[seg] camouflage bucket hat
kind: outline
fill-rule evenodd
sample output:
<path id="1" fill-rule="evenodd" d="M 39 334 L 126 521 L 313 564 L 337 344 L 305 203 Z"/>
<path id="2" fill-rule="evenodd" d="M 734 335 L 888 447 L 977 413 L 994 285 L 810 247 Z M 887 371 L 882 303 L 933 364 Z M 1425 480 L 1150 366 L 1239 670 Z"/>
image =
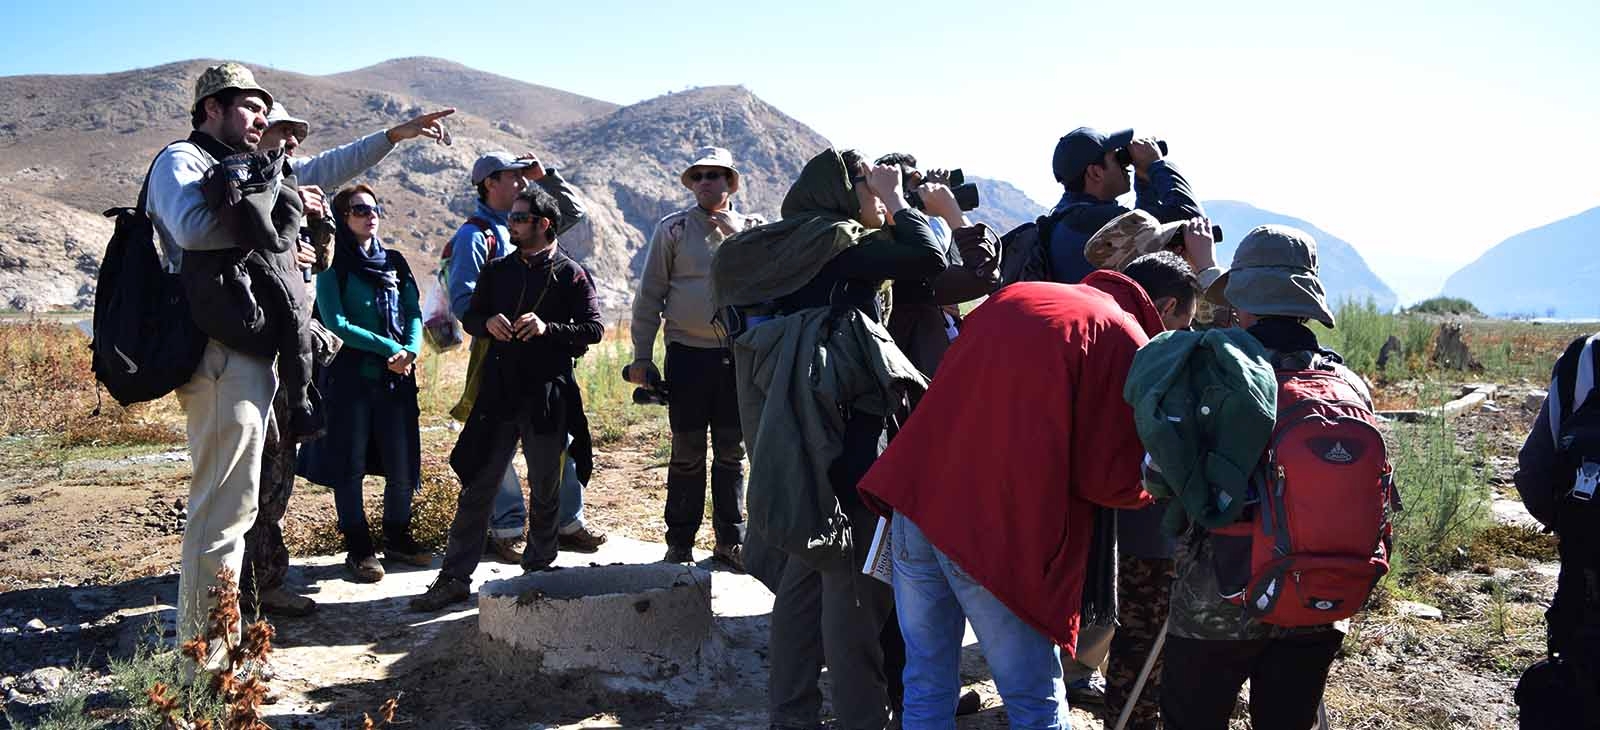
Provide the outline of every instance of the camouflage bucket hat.
<path id="1" fill-rule="evenodd" d="M 1335 318 L 1328 306 L 1323 288 L 1318 276 L 1316 244 L 1310 235 L 1292 227 L 1277 225 L 1263 225 L 1254 229 L 1241 240 L 1233 257 L 1232 268 L 1214 283 L 1207 293 L 1207 298 L 1259 316 L 1281 316 L 1314 319 L 1331 328 L 1335 326 Z"/>
<path id="2" fill-rule="evenodd" d="M 238 63 L 230 61 L 209 67 L 204 71 L 196 82 L 193 103 L 197 106 L 206 98 L 226 90 L 233 89 L 258 92 L 264 96 L 269 106 L 273 103 L 273 96 L 255 81 L 253 74 L 249 69 Z"/>
<path id="3" fill-rule="evenodd" d="M 1119 270 L 1139 256 L 1162 250 L 1173 241 L 1174 236 L 1186 225 L 1182 221 L 1163 224 L 1150 214 L 1141 210 L 1133 210 L 1112 220 L 1095 233 L 1085 244 L 1084 254 L 1089 263 L 1097 268 Z"/>

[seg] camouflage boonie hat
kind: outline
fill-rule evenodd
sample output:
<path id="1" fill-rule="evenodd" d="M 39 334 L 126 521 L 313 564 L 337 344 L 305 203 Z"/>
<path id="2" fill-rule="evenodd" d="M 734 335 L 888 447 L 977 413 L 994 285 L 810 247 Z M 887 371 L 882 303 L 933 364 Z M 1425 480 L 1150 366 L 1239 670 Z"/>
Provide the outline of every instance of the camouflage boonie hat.
<path id="1" fill-rule="evenodd" d="M 1316 243 L 1309 234 L 1289 226 L 1263 225 L 1254 229 L 1241 240 L 1234 254 L 1231 269 L 1216 280 L 1205 295 L 1214 302 L 1226 303 L 1239 310 L 1260 316 L 1268 315 L 1314 319 L 1331 328 L 1335 326 L 1335 318 L 1328 306 L 1318 272 Z"/>
<path id="2" fill-rule="evenodd" d="M 1162 250 L 1172 243 L 1175 235 L 1186 225 L 1183 221 L 1163 224 L 1150 214 L 1141 210 L 1134 210 L 1117 217 L 1105 225 L 1085 243 L 1084 256 L 1090 264 L 1101 269 L 1121 270 L 1125 265 L 1142 255 Z"/>
<path id="3" fill-rule="evenodd" d="M 272 94 L 255 82 L 253 74 L 249 69 L 238 63 L 232 61 L 209 67 L 201 74 L 195 85 L 194 105 L 199 106 L 203 100 L 220 92 L 233 89 L 258 92 L 264 96 L 269 107 L 273 102 Z"/>

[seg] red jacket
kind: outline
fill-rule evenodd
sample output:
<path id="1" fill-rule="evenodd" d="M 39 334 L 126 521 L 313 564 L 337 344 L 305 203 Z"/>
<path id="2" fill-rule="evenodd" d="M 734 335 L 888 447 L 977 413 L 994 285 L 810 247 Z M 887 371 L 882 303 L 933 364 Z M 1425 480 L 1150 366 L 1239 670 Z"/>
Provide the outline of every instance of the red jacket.
<path id="1" fill-rule="evenodd" d="M 1134 352 L 1163 327 L 1146 293 L 1122 274 L 1098 270 L 1078 285 L 1021 282 L 1007 287 L 973 311 L 911 418 L 859 484 L 859 489 L 913 520 L 930 542 L 1025 621 L 1074 654 L 1094 507 L 1137 508 L 1152 501 L 1139 482 L 1142 451 L 1131 409 L 1121 397 Z"/>

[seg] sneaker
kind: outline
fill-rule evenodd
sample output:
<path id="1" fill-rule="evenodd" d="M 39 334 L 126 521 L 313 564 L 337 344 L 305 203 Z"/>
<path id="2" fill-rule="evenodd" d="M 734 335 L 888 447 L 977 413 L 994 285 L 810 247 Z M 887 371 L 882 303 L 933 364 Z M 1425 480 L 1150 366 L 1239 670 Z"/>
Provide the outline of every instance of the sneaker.
<path id="1" fill-rule="evenodd" d="M 593 553 L 598 551 L 599 547 L 607 541 L 607 537 L 604 533 L 593 530 L 586 524 L 571 532 L 558 534 L 558 549 L 574 552 L 585 553 Z"/>
<path id="2" fill-rule="evenodd" d="M 722 563 L 727 566 L 733 571 L 739 573 L 744 573 L 745 569 L 742 557 L 742 545 L 735 543 L 717 544 L 713 551 L 713 560 Z"/>
<path id="3" fill-rule="evenodd" d="M 464 602 L 470 598 L 470 587 L 467 581 L 441 575 L 430 585 L 425 593 L 412 599 L 409 603 L 411 610 L 418 612 L 434 612 L 452 604 Z"/>
<path id="4" fill-rule="evenodd" d="M 364 583 L 374 583 L 380 581 L 386 573 L 375 555 L 369 555 L 358 558 L 355 554 L 347 554 L 345 565 L 355 582 Z"/>
<path id="5" fill-rule="evenodd" d="M 280 617 L 303 617 L 312 614 L 317 606 L 315 601 L 307 597 L 291 593 L 281 588 L 276 588 L 261 593 L 256 598 L 256 607 L 262 614 Z"/>
<path id="6" fill-rule="evenodd" d="M 663 559 L 663 562 L 672 563 L 691 563 L 695 562 L 691 547 L 687 546 L 669 546 Z"/>
<path id="7" fill-rule="evenodd" d="M 1096 673 L 1067 684 L 1067 692 L 1069 704 L 1078 705 L 1105 705 L 1105 679 Z"/>
<path id="8" fill-rule="evenodd" d="M 419 544 L 408 535 L 392 538 L 385 538 L 384 559 L 396 561 L 413 566 L 426 567 L 432 565 L 433 557 L 432 552 Z"/>
<path id="9" fill-rule="evenodd" d="M 502 538 L 490 537 L 488 541 L 489 552 L 496 556 L 501 562 L 514 565 L 519 565 L 526 547 L 526 541 L 519 536 Z"/>

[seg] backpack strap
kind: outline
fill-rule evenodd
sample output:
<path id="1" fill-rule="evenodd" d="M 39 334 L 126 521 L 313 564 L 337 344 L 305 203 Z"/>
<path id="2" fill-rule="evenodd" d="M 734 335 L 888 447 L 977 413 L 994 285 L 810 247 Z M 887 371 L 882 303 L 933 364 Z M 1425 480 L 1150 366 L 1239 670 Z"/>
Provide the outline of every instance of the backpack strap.
<path id="1" fill-rule="evenodd" d="M 494 225 L 483 217 L 475 215 L 468 219 L 467 223 L 478 227 L 486 239 L 487 245 L 487 260 L 493 260 L 502 257 L 501 244 Z"/>
<path id="2" fill-rule="evenodd" d="M 1559 443 L 1562 423 L 1565 419 L 1589 403 L 1596 384 L 1600 382 L 1600 359 L 1595 356 L 1595 345 L 1600 338 L 1598 334 L 1576 338 L 1558 360 L 1553 368 L 1552 381 L 1548 391 L 1548 418 L 1553 440 Z"/>
<path id="3" fill-rule="evenodd" d="M 187 142 L 187 139 L 172 142 L 162 148 L 151 161 L 144 176 L 134 209 L 138 214 L 147 215 L 147 204 L 149 181 L 155 165 L 166 151 L 178 144 Z M 114 208 L 105 212 L 106 217 L 111 217 L 117 209 Z"/>
<path id="4" fill-rule="evenodd" d="M 1044 272 L 1044 281 L 1055 281 L 1053 257 L 1051 251 L 1052 238 L 1056 226 L 1065 216 L 1065 208 L 1039 217 L 1036 221 L 1036 226 L 1038 233 L 1038 244 L 1041 249 L 1040 256 Z"/>

